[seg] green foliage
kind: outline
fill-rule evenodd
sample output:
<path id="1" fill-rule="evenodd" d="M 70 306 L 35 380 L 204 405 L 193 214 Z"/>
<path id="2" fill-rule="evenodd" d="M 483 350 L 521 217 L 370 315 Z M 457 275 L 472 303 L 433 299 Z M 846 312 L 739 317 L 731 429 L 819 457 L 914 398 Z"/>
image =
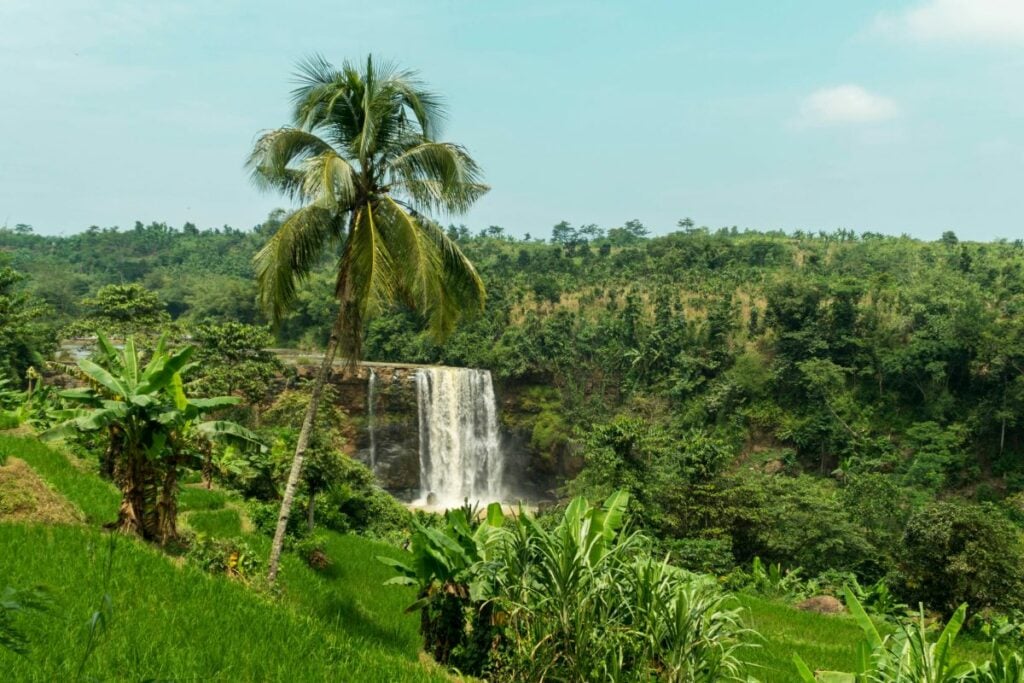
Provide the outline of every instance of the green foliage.
<path id="1" fill-rule="evenodd" d="M 263 569 L 259 554 L 243 540 L 237 539 L 210 538 L 203 534 L 199 534 L 189 541 L 187 559 L 205 571 L 226 576 L 248 582 L 260 574 Z"/>
<path id="2" fill-rule="evenodd" d="M 294 548 L 295 553 L 301 558 L 314 570 L 321 571 L 326 569 L 331 566 L 332 562 L 330 558 L 326 553 L 326 538 L 322 535 L 310 535 L 295 543 Z"/>
<path id="3" fill-rule="evenodd" d="M 267 400 L 272 382 L 282 371 L 282 365 L 275 355 L 267 350 L 273 343 L 271 335 L 263 328 L 236 322 L 202 324 L 194 327 L 193 340 L 197 347 L 195 358 L 198 367 L 190 382 L 196 386 L 202 386 L 207 392 L 228 395 L 241 395 L 249 405 L 259 405 Z"/>
<path id="4" fill-rule="evenodd" d="M 21 424 L 20 420 L 17 414 L 9 412 L 0 412 L 0 431 L 16 428 Z"/>
<path id="5" fill-rule="evenodd" d="M 1001 643 L 1007 643 L 1019 646 L 1024 646 L 1024 610 L 1015 609 L 1004 612 L 998 612 L 991 610 L 985 610 L 973 615 L 969 623 L 970 629 L 974 632 L 988 639 Z"/>
<path id="6" fill-rule="evenodd" d="M 261 303 L 275 321 L 281 320 L 297 299 L 297 287 L 321 262 L 326 253 L 338 253 L 334 293 L 345 323 L 333 331 L 346 353 L 358 358 L 367 321 L 399 299 L 420 312 L 437 338 L 447 337 L 460 317 L 484 306 L 484 286 L 475 268 L 440 228 L 424 217 L 433 209 L 455 214 L 465 213 L 488 189 L 475 162 L 461 146 L 436 139 L 443 111 L 438 97 L 419 82 L 414 73 L 368 58 L 364 65 L 346 62 L 338 69 L 318 55 L 300 64 L 300 85 L 295 94 L 294 124 L 262 134 L 248 161 L 257 185 L 300 200 L 303 206 L 287 216 L 254 259 Z"/>
<path id="7" fill-rule="evenodd" d="M 246 506 L 246 514 L 256 531 L 269 537 L 273 536 L 277 522 L 280 504 L 255 500 L 249 500 Z M 293 542 L 304 537 L 308 532 L 308 528 L 301 516 L 296 515 L 289 518 L 288 523 L 286 541 Z"/>
<path id="8" fill-rule="evenodd" d="M 52 328 L 44 321 L 49 312 L 44 302 L 21 289 L 19 285 L 25 276 L 9 266 L 7 256 L 0 252 L 0 377 L 22 378 L 31 366 L 41 367 L 45 356 L 55 347 Z"/>
<path id="9" fill-rule="evenodd" d="M 802 567 L 812 576 L 828 569 L 849 570 L 871 570 L 876 552 L 864 529 L 850 517 L 834 485 L 830 482 L 804 475 L 800 477 L 771 477 L 747 476 L 737 479 L 727 493 L 736 515 L 731 519 L 734 552 L 738 561 L 748 561 L 759 555 L 766 563 L 782 563 L 791 567 Z"/>
<path id="10" fill-rule="evenodd" d="M 1001 648 L 993 642 L 991 659 L 978 667 L 975 673 L 975 680 L 979 683 L 1024 683 L 1024 656 L 1019 652 Z"/>
<path id="11" fill-rule="evenodd" d="M 967 679 L 973 668 L 969 663 L 957 661 L 953 649 L 966 615 L 966 605 L 961 605 L 953 614 L 938 637 L 933 640 L 926 628 L 924 609 L 914 623 L 905 625 L 894 635 L 882 636 L 852 593 L 847 591 L 847 602 L 865 636 L 859 648 L 858 670 L 849 674 L 825 672 L 814 675 L 798 655 L 794 660 L 801 680 L 807 683 L 818 681 L 848 681 L 852 683 L 883 681 L 890 683 L 953 683 Z"/>
<path id="12" fill-rule="evenodd" d="M 595 425 L 585 436 L 583 450 L 584 468 L 572 485 L 573 491 L 604 496 L 618 489 L 628 491 L 633 501 L 633 509 L 643 524 L 661 532 L 676 522 L 670 504 L 681 487 L 705 483 L 719 474 L 729 459 L 731 448 L 720 439 L 699 430 L 675 432 L 638 418 L 620 417 L 606 424 Z"/>
<path id="13" fill-rule="evenodd" d="M 139 284 L 113 284 L 104 286 L 97 290 L 94 296 L 83 298 L 80 305 L 86 310 L 85 316 L 64 330 L 64 336 L 86 336 L 98 333 L 110 336 L 123 337 L 131 335 L 146 336 L 155 336 L 166 327 L 171 317 L 157 295 Z"/>
<path id="14" fill-rule="evenodd" d="M 762 562 L 760 557 L 755 556 L 748 571 L 738 567 L 726 577 L 726 586 L 735 591 L 751 591 L 767 597 L 802 597 L 808 592 L 800 568 L 783 570 L 781 564 L 766 564 Z"/>
<path id="15" fill-rule="evenodd" d="M 232 397 L 189 399 L 184 394 L 181 374 L 189 369 L 193 346 L 174 352 L 166 351 L 164 336 L 157 344 L 148 362 L 143 364 L 132 337 L 126 338 L 124 350 L 118 350 L 100 333 L 100 362 L 81 360 L 79 366 L 82 376 L 89 384 L 86 388 L 62 392 L 61 397 L 80 408 L 68 411 L 66 421 L 48 433 L 51 437 L 79 432 L 104 432 L 108 437 L 101 470 L 113 479 L 123 493 L 118 518 L 118 529 L 164 543 L 176 537 L 178 471 L 187 462 L 192 444 L 196 441 L 206 444 L 219 440 L 237 443 L 258 443 L 255 435 L 239 425 L 222 421 L 199 421 L 205 413 L 237 403 Z"/>
<path id="16" fill-rule="evenodd" d="M 599 508 L 590 507 L 583 498 L 573 499 L 554 528 L 547 529 L 523 513 L 506 523 L 498 506 L 492 504 L 484 522 L 473 531 L 463 510 L 448 511 L 443 528 L 433 529 L 417 524 L 410 561 L 383 560 L 401 573 L 393 582 L 418 586 L 420 598 L 413 606 L 422 610 L 426 647 L 440 660 L 477 674 L 486 673 L 493 680 L 647 680 L 656 673 L 662 680 L 681 681 L 741 680 L 741 667 L 737 654 L 742 632 L 738 611 L 726 607 L 726 599 L 714 586 L 643 554 L 641 536 L 622 533 L 629 495 L 617 491 Z"/>
<path id="17" fill-rule="evenodd" d="M 350 532 L 396 543 L 405 539 L 412 526 L 412 515 L 407 508 L 380 487 L 371 471 L 363 464 L 351 458 L 343 456 L 339 462 L 339 468 L 326 491 L 322 495 L 319 505 L 321 524 L 337 531 Z"/>
<path id="18" fill-rule="evenodd" d="M 951 477 L 964 476 L 966 454 L 964 447 L 967 436 L 967 430 L 963 424 L 956 423 L 943 427 L 931 421 L 911 425 L 907 430 L 907 442 L 915 452 L 906 474 L 907 479 L 911 484 L 933 491 L 938 491 L 945 487 Z"/>
<path id="19" fill-rule="evenodd" d="M 602 508 L 592 508 L 581 498 L 573 499 L 557 526 L 549 531 L 523 516 L 500 555 L 505 570 L 498 574 L 497 594 L 508 614 L 509 655 L 503 675 L 510 679 L 540 680 L 547 677 L 580 680 L 607 678 L 614 680 L 644 680 L 656 670 L 664 680 L 707 681 L 739 679 L 740 669 L 736 654 L 739 629 L 738 613 L 724 608 L 724 599 L 713 587 L 638 552 L 639 536 L 621 533 L 628 497 L 620 492 L 610 497 Z"/>
<path id="20" fill-rule="evenodd" d="M 950 500 L 931 504 L 913 516 L 908 522 L 897 558 L 899 592 L 909 601 L 925 603 L 949 614 L 962 602 L 968 602 L 976 608 L 1021 609 L 1024 605 L 1024 581 L 1019 568 L 1024 565 L 1024 549 L 1018 528 L 1008 521 L 992 505 L 977 505 Z"/>

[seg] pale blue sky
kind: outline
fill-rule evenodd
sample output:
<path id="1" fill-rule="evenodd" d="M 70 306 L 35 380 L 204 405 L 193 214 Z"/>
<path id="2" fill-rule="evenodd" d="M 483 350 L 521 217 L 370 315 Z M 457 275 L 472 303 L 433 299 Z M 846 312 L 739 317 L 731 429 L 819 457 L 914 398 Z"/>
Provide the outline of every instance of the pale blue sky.
<path id="1" fill-rule="evenodd" d="M 514 232 L 546 236 L 557 220 L 613 226 L 633 217 L 664 233 L 685 215 L 710 226 L 829 230 L 840 227 L 934 238 L 947 228 L 974 239 L 1024 237 L 1024 0 L 829 0 L 609 2 L 553 1 L 261 2 L 3 0 L 0 4 L 0 224 L 29 223 L 45 233 L 80 231 L 91 224 L 129 226 L 136 220 L 250 228 L 283 201 L 251 188 L 241 166 L 257 131 L 286 123 L 295 61 L 316 51 L 337 62 L 373 52 L 419 70 L 426 81 L 447 97 L 451 117 L 446 136 L 469 146 L 494 189 L 464 221 L 474 229 L 497 223 Z"/>

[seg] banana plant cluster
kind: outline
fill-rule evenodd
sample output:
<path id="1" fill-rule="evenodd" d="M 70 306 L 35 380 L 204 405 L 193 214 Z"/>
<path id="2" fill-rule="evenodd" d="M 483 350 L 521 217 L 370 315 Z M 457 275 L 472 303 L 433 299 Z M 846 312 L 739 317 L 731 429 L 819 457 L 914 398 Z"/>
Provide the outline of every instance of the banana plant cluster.
<path id="1" fill-rule="evenodd" d="M 431 610 L 454 594 L 462 601 L 461 610 L 446 614 L 459 622 L 444 633 L 449 640 L 439 660 L 493 680 L 613 680 L 720 681 L 743 680 L 737 652 L 743 631 L 737 610 L 726 607 L 726 598 L 714 584 L 650 557 L 642 535 L 626 532 L 627 493 L 615 492 L 600 506 L 591 506 L 584 498 L 573 499 L 553 529 L 524 513 L 506 519 L 497 505 L 490 506 L 486 519 L 475 529 L 462 511 L 450 511 L 442 529 L 429 529 L 417 524 L 409 562 L 380 558 L 401 573 L 389 582 L 417 586 L 420 598 L 409 609 Z M 428 626 L 426 617 L 423 625 L 427 649 L 437 656 Z M 455 657 L 468 651 L 476 657 Z"/>
<path id="2" fill-rule="evenodd" d="M 203 419 L 208 413 L 237 404 L 240 400 L 234 397 L 190 398 L 185 395 L 181 376 L 196 366 L 189 362 L 195 350 L 191 345 L 173 352 L 167 349 L 165 336 L 161 338 L 145 363 L 132 337 L 127 337 L 123 349 L 117 349 L 104 335 L 98 335 L 97 360 L 83 359 L 78 362 L 78 377 L 87 384 L 82 388 L 61 392 L 61 397 L 73 407 L 63 412 L 64 421 L 43 435 L 50 438 L 81 432 L 106 431 L 107 445 L 102 467 L 120 488 L 122 495 L 117 524 L 118 530 L 164 543 L 176 537 L 178 473 L 215 440 L 238 445 L 258 446 L 259 442 L 255 434 L 234 422 Z"/>
<path id="3" fill-rule="evenodd" d="M 808 683 L 1024 683 L 1024 658 L 1018 653 L 1004 653 L 994 643 L 992 659 L 980 665 L 957 660 L 952 649 L 966 619 L 967 605 L 963 604 L 956 610 L 937 637 L 932 640 L 925 625 L 924 609 L 912 623 L 905 624 L 894 634 L 882 636 L 851 589 L 847 587 L 845 594 L 847 605 L 863 632 L 864 638 L 858 645 L 856 672 L 821 671 L 814 673 L 798 655 L 793 658 L 801 681 Z"/>

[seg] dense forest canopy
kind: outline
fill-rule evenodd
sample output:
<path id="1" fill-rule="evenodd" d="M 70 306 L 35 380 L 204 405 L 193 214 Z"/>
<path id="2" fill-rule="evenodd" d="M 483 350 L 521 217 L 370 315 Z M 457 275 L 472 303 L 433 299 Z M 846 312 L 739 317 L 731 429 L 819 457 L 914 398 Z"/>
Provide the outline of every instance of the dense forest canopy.
<path id="1" fill-rule="evenodd" d="M 448 229 L 483 273 L 489 291 L 488 312 L 439 347 L 422 334 L 421 320 L 400 308 L 371 322 L 366 341 L 366 358 L 383 361 L 429 362 L 488 367 L 504 378 L 552 384 L 569 420 L 611 417 L 622 408 L 642 409 L 678 426 L 708 428 L 748 440 L 770 437 L 826 472 L 855 463 L 888 468 L 913 467 L 912 479 L 936 488 L 1013 474 L 1020 457 L 1024 403 L 1024 246 L 1023 242 L 959 243 L 951 231 L 936 243 L 852 232 L 786 234 L 697 228 L 685 219 L 681 231 L 651 239 L 636 221 L 612 230 L 558 223 L 548 240 L 511 238 L 495 225 L 473 236 L 463 225 Z M 132 230 L 98 229 L 63 238 L 0 230 L 0 246 L 19 282 L 7 284 L 40 306 L 35 315 L 59 331 L 95 312 L 97 291 L 109 284 L 138 284 L 157 296 L 170 319 L 184 326 L 230 321 L 260 324 L 251 265 L 253 253 L 281 222 L 277 212 L 252 231 L 136 224 Z M 278 345 L 316 347 L 330 329 L 331 258 L 305 284 L 298 307 L 277 330 Z M 901 456 L 906 447 L 929 455 L 907 464 Z M 142 326 L 152 321 L 136 311 L 129 316 Z"/>
<path id="2" fill-rule="evenodd" d="M 429 340 L 417 315 L 398 307 L 370 322 L 364 345 L 366 359 L 488 367 L 504 384 L 527 388 L 519 426 L 530 430 L 530 446 L 541 461 L 582 456 L 582 471 L 569 488 L 585 493 L 630 488 L 642 519 L 685 562 L 722 568 L 758 556 L 815 570 L 842 569 L 877 577 L 894 567 L 907 521 L 932 499 L 952 493 L 992 507 L 997 517 L 1020 520 L 1024 512 L 1024 242 L 961 243 L 951 231 L 934 243 L 877 234 L 762 232 L 732 228 L 713 231 L 683 219 L 674 233 L 653 238 L 636 220 L 612 229 L 558 223 L 547 238 L 515 239 L 496 225 L 474 234 L 462 225 L 447 230 L 479 269 L 488 289 L 487 310 L 440 345 Z M 0 248 L 19 279 L 7 287 L 34 305 L 53 334 L 66 336 L 91 325 L 123 333 L 108 316 L 126 302 L 111 300 L 111 286 L 143 307 L 126 319 L 150 326 L 163 315 L 182 332 L 229 321 L 263 325 L 250 264 L 255 251 L 281 225 L 282 212 L 251 231 L 137 224 L 132 230 L 96 229 L 65 237 L 35 235 L 26 230 L 0 232 Z M 274 332 L 276 345 L 311 348 L 322 346 L 334 314 L 332 256 L 303 283 L 297 306 Z"/>

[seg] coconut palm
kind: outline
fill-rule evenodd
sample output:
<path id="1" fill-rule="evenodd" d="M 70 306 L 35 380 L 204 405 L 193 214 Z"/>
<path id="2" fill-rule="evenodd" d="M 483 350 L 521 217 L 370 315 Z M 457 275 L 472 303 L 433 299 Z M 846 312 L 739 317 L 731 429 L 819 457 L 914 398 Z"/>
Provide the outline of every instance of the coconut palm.
<path id="1" fill-rule="evenodd" d="M 248 163 L 257 186 L 278 191 L 300 203 L 255 257 L 261 303 L 276 323 L 295 301 L 298 284 L 327 258 L 335 259 L 337 312 L 300 432 L 271 551 L 269 579 L 274 582 L 287 523 L 322 392 L 339 348 L 350 363 L 358 359 L 365 323 L 376 313 L 398 301 L 420 312 L 436 337 L 443 338 L 463 314 L 481 310 L 485 299 L 482 281 L 471 263 L 426 213 L 463 214 L 488 188 L 480 182 L 480 169 L 462 146 L 437 140 L 443 111 L 437 96 L 425 89 L 414 73 L 368 59 L 360 67 L 346 61 L 339 70 L 318 56 L 300 64 L 294 99 L 294 125 L 263 133 L 257 141 Z"/>

